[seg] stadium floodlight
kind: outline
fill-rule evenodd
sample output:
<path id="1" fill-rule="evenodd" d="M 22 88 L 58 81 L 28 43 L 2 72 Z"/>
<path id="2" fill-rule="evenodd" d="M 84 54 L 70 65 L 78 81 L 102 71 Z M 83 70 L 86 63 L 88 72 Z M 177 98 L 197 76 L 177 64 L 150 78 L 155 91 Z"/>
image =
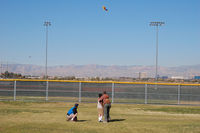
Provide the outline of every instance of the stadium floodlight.
<path id="1" fill-rule="evenodd" d="M 166 23 L 164 22 L 150 22 L 150 26 L 156 26 L 156 68 L 155 79 L 157 83 L 158 77 L 158 27 L 163 25 Z"/>
<path id="2" fill-rule="evenodd" d="M 165 22 L 150 22 L 150 26 L 161 26 L 165 24 Z"/>
<path id="3" fill-rule="evenodd" d="M 46 22 L 45 20 L 44 25 L 46 28 L 46 58 L 45 71 L 45 79 L 48 79 L 48 77 L 47 74 L 48 76 L 47 69 L 47 54 L 48 50 L 47 52 L 48 46 L 48 27 L 51 26 L 51 22 L 47 21 Z"/>

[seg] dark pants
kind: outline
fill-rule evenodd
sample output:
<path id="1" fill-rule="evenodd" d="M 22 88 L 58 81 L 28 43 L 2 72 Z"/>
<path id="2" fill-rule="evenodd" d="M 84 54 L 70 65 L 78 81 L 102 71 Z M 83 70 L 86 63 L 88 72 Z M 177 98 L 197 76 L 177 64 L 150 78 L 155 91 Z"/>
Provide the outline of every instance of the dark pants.
<path id="1" fill-rule="evenodd" d="M 110 112 L 111 104 L 105 104 L 104 107 L 104 121 L 108 122 L 110 118 Z"/>

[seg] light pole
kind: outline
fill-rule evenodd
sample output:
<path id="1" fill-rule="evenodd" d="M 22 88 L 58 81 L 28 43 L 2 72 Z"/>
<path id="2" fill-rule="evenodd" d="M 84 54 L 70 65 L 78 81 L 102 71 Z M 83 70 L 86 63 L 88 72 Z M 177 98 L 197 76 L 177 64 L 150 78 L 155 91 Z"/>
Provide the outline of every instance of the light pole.
<path id="1" fill-rule="evenodd" d="M 163 25 L 166 23 L 164 22 L 150 22 L 150 26 L 156 26 L 156 70 L 155 79 L 157 83 L 158 77 L 158 27 Z"/>
<path id="2" fill-rule="evenodd" d="M 48 46 L 48 27 L 51 26 L 51 22 L 47 21 L 46 22 L 45 20 L 44 25 L 46 28 L 46 58 L 45 71 L 45 79 L 48 79 L 47 72 L 47 54 L 48 50 L 47 52 Z"/>
<path id="3" fill-rule="evenodd" d="M 2 75 L 2 63 L 1 61 L 0 68 L 0 75 Z"/>

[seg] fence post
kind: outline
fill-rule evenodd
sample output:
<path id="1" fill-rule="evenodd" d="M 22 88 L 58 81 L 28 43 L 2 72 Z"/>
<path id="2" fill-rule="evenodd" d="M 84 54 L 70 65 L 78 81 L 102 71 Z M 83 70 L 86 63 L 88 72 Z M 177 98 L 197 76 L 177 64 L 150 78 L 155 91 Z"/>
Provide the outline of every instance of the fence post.
<path id="1" fill-rule="evenodd" d="M 147 84 L 145 84 L 145 104 L 147 104 Z"/>
<path id="2" fill-rule="evenodd" d="M 179 83 L 178 88 L 178 104 L 180 104 L 180 88 L 181 88 Z"/>
<path id="3" fill-rule="evenodd" d="M 81 102 L 81 91 L 82 87 L 81 86 L 81 82 L 79 82 L 79 102 Z"/>
<path id="4" fill-rule="evenodd" d="M 14 81 L 14 101 L 16 101 L 16 81 Z"/>
<path id="5" fill-rule="evenodd" d="M 48 86 L 48 81 L 46 81 L 46 101 L 48 101 L 48 88 L 49 84 Z"/>
<path id="6" fill-rule="evenodd" d="M 112 103 L 114 103 L 114 81 L 112 84 Z"/>

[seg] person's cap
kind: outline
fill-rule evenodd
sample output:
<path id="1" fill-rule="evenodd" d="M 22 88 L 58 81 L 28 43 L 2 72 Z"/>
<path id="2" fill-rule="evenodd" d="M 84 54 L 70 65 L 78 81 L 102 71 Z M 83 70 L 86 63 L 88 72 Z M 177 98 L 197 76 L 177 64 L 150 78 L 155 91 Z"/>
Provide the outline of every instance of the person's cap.
<path id="1" fill-rule="evenodd" d="M 78 105 L 76 102 L 75 107 L 78 107 L 79 104 Z"/>

